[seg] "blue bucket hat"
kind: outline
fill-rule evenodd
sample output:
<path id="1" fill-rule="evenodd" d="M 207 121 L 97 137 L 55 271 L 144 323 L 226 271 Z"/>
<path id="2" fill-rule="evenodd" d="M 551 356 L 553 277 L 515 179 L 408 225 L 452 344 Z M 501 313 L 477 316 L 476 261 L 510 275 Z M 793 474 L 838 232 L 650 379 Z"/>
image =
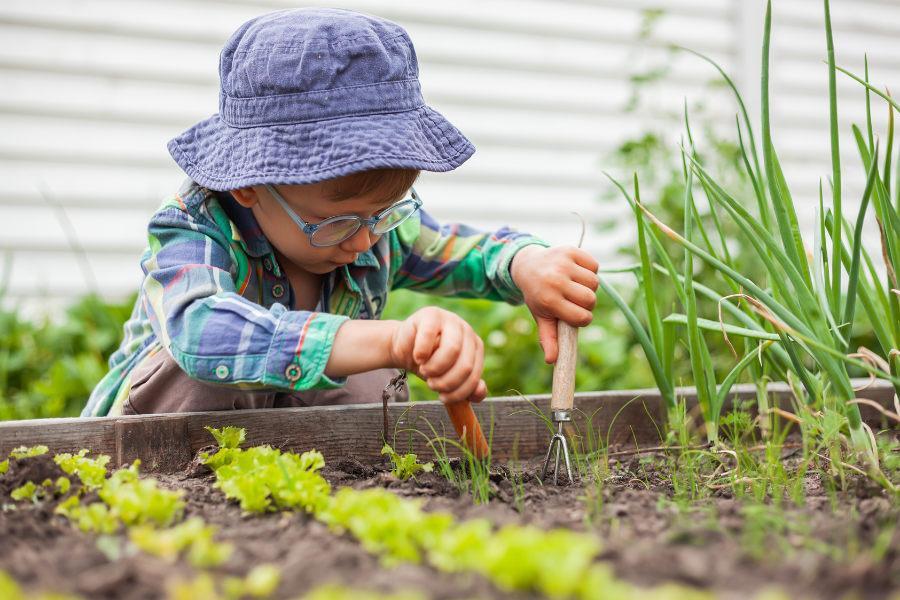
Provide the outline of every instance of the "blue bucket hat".
<path id="1" fill-rule="evenodd" d="M 168 142 L 169 152 L 182 169 L 197 183 L 212 190 L 225 191 L 262 184 L 309 184 L 377 168 L 401 168 L 442 172 L 457 168 L 475 152 L 474 145 L 441 115 L 425 105 L 420 88 L 416 55 L 407 31 L 392 22 L 367 14 L 337 8 L 308 8 L 279 11 L 253 19 L 238 29 L 226 43 L 220 55 L 220 81 L 219 112 Z"/>

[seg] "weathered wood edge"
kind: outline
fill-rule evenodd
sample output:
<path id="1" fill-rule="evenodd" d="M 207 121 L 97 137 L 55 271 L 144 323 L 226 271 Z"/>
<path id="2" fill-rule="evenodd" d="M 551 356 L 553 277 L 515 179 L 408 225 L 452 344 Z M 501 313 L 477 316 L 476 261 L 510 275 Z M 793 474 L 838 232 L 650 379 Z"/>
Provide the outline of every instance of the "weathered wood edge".
<path id="1" fill-rule="evenodd" d="M 319 450 L 328 461 L 347 455 L 370 461 L 382 460 L 382 409 L 380 403 L 340 406 L 189 413 L 108 418 L 82 418 L 0 422 L 0 456 L 6 456 L 14 447 L 44 444 L 54 453 L 74 452 L 84 448 L 113 457 L 114 464 L 123 465 L 141 458 L 145 470 L 173 472 L 184 468 L 198 449 L 215 442 L 205 426 L 219 428 L 231 425 L 247 429 L 247 445 L 267 444 L 293 451 Z M 598 434 L 611 444 L 638 446 L 657 444 L 664 417 L 664 403 L 656 389 L 577 393 L 575 397 L 576 414 L 570 433 L 587 436 L 587 415 L 592 415 L 592 440 L 596 447 Z M 534 411 L 528 400 L 546 415 L 550 400 L 550 394 L 527 397 L 497 397 L 475 406 L 486 434 L 492 438 L 493 455 L 498 459 L 528 458 L 545 453 L 551 430 L 538 416 L 519 411 Z M 434 402 L 389 405 L 390 421 L 399 433 L 391 442 L 402 452 L 411 450 L 426 458 L 435 455 L 427 441 L 442 436 L 454 439 L 453 428 L 442 405 Z M 880 381 L 858 395 L 892 407 L 894 389 L 886 382 Z M 771 384 L 768 389 L 776 402 L 789 404 L 790 392 L 785 384 Z M 732 395 L 731 402 L 755 398 L 755 386 L 739 384 Z M 881 413 L 870 407 L 860 406 L 864 419 L 877 428 L 883 424 Z M 697 405 L 694 388 L 679 388 L 677 394 L 684 397 L 689 409 Z M 460 454 L 450 443 L 446 444 L 450 455 Z"/>

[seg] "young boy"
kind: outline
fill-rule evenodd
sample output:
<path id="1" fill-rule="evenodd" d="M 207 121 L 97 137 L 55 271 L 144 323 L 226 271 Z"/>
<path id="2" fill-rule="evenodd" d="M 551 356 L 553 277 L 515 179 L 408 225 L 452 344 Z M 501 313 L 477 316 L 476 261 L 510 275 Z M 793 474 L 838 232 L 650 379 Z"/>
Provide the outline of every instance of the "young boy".
<path id="1" fill-rule="evenodd" d="M 177 195 L 165 201 L 149 223 L 149 245 L 142 258 L 144 281 L 121 347 L 110 361 L 111 371 L 94 390 L 83 416 L 258 408 L 380 401 L 381 391 L 398 368 L 422 377 L 444 402 L 481 401 L 488 391 L 482 379 L 483 343 L 468 324 L 451 312 L 426 307 L 400 322 L 379 320 L 391 289 L 406 288 L 429 293 L 526 303 L 534 316 L 547 363 L 556 360 L 556 319 L 581 327 L 589 323 L 596 298 L 598 263 L 588 254 L 572 247 L 548 248 L 539 239 L 504 228 L 487 235 L 458 224 L 440 226 L 421 209 L 422 200 L 411 187 L 421 170 L 446 171 L 457 168 L 475 152 L 471 142 L 422 100 L 415 52 L 404 29 L 374 16 L 340 9 L 314 8 L 281 11 L 250 20 L 233 35 L 221 52 L 219 112 L 168 143 L 170 153 L 189 177 Z"/>

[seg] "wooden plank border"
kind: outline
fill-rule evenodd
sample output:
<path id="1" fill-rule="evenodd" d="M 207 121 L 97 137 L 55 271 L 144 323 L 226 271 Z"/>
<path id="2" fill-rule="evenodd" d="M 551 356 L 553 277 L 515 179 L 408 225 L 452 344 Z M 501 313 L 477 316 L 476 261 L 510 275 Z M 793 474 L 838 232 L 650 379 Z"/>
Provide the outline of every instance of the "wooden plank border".
<path id="1" fill-rule="evenodd" d="M 54 453 L 74 452 L 84 448 L 113 457 L 113 463 L 120 466 L 141 458 L 144 471 L 174 472 L 184 468 L 198 449 L 215 442 L 205 426 L 219 428 L 231 425 L 247 429 L 247 445 L 267 444 L 296 451 L 319 450 L 329 460 L 350 455 L 369 462 L 382 460 L 382 408 L 379 404 L 188 413 L 108 418 L 79 418 L 0 422 L 0 456 L 5 457 L 14 447 L 44 444 Z M 570 431 L 586 435 L 587 415 L 591 415 L 595 443 L 599 433 L 611 443 L 628 447 L 657 445 L 664 417 L 664 404 L 657 389 L 577 393 L 576 412 Z M 544 454 L 551 434 L 546 424 L 535 415 L 521 412 L 534 410 L 522 397 L 498 397 L 475 406 L 486 435 L 492 435 L 493 456 L 502 461 L 511 458 L 515 450 L 521 459 Z M 395 444 L 404 453 L 408 448 L 424 457 L 434 456 L 427 442 L 436 435 L 453 437 L 453 428 L 442 405 L 436 402 L 389 404 L 390 421 L 400 433 Z M 889 407 L 893 405 L 894 389 L 886 382 L 880 381 L 859 395 Z M 783 405 L 790 405 L 790 392 L 785 384 L 772 384 L 769 389 L 774 400 Z M 883 416 L 870 406 L 860 406 L 864 419 L 875 427 L 883 426 Z M 730 402 L 756 398 L 753 385 L 738 385 Z M 546 414 L 551 396 L 538 394 L 527 399 Z M 678 395 L 684 397 L 689 409 L 696 407 L 696 391 L 692 388 L 678 389 Z"/>

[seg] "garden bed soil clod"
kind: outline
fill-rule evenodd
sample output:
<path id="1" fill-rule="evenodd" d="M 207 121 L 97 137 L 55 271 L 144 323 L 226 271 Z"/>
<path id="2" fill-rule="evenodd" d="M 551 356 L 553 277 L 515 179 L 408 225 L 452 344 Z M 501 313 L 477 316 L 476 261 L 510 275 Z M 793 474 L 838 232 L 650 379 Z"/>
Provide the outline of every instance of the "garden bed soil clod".
<path id="1" fill-rule="evenodd" d="M 460 519 L 489 518 L 499 527 L 511 523 L 528 523 L 543 528 L 561 527 L 598 532 L 604 547 L 599 559 L 611 563 L 617 575 L 637 585 L 650 586 L 671 581 L 707 589 L 725 600 L 751 598 L 766 587 L 777 586 L 793 598 L 843 599 L 848 593 L 871 599 L 889 598 L 900 589 L 900 537 L 893 535 L 877 562 L 867 553 L 834 558 L 812 548 L 870 547 L 884 523 L 898 517 L 887 498 L 864 483 L 836 495 L 836 511 L 821 479 L 807 477 L 807 503 L 799 508 L 786 501 L 781 513 L 788 529 L 783 537 L 788 547 L 780 547 L 768 538 L 747 542 L 759 525 L 750 522 L 755 512 L 720 489 L 702 511 L 682 512 L 670 501 L 673 490 L 664 469 L 640 454 L 618 468 L 613 460 L 609 480 L 596 498 L 583 483 L 556 487 L 537 482 L 538 461 L 521 464 L 523 515 L 516 508 L 515 487 L 505 476 L 510 466 L 498 464 L 489 484 L 494 496 L 489 504 L 478 505 L 437 473 L 420 473 L 416 480 L 398 481 L 380 464 L 366 464 L 349 457 L 334 461 L 321 471 L 336 490 L 347 485 L 359 489 L 383 486 L 404 497 L 424 499 L 426 510 L 450 512 Z M 219 539 L 234 542 L 236 550 L 228 561 L 213 571 L 217 577 L 246 575 L 252 567 L 266 562 L 279 566 L 282 576 L 275 598 L 293 598 L 328 582 L 389 592 L 414 589 L 438 600 L 474 597 L 488 599 L 531 598 L 536 596 L 501 592 L 478 574 L 448 575 L 425 565 L 406 564 L 387 570 L 348 534 L 337 536 L 307 514 L 284 512 L 248 515 L 213 486 L 215 477 L 194 468 L 186 473 L 157 476 L 160 487 L 185 490 L 185 518 L 198 516 L 219 528 Z M 197 573 L 183 558 L 174 564 L 129 549 L 121 538 L 97 539 L 79 532 L 53 510 L 59 499 L 48 499 L 40 504 L 12 501 L 8 494 L 27 477 L 56 478 L 62 473 L 48 455 L 10 461 L 10 472 L 0 478 L 0 532 L 0 567 L 29 589 L 50 589 L 96 599 L 164 599 L 167 580 L 192 578 Z"/>

